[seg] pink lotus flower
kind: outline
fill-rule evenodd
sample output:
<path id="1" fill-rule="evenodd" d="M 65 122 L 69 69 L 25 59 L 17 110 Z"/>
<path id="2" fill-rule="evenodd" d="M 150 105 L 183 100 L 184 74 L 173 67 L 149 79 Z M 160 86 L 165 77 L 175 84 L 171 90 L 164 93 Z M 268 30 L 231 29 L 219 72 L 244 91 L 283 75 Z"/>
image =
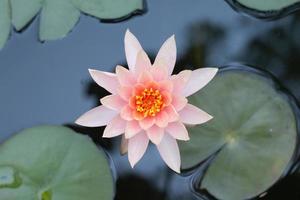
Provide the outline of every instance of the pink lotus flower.
<path id="1" fill-rule="evenodd" d="M 217 68 L 205 68 L 194 70 L 185 70 L 176 75 L 171 75 L 175 65 L 176 59 L 176 45 L 174 36 L 170 37 L 163 45 L 159 51 L 153 65 L 151 63 L 147 55 L 134 35 L 128 29 L 125 36 L 125 51 L 128 64 L 129 70 L 121 66 L 116 66 L 116 74 L 112 73 L 94 70 L 90 69 L 89 71 L 92 77 L 97 84 L 113 94 L 101 98 L 101 105 L 83 114 L 76 122 L 77 124 L 90 127 L 106 126 L 103 137 L 109 138 L 124 134 L 123 136 L 121 149 L 128 152 L 129 161 L 132 167 L 141 159 L 147 148 L 149 140 L 156 145 L 162 158 L 170 168 L 179 173 L 180 171 L 180 154 L 176 139 L 185 141 L 189 140 L 189 136 L 184 124 L 189 125 L 193 125 L 205 123 L 213 117 L 198 108 L 188 103 L 187 97 L 201 89 L 214 77 L 218 70 Z"/>

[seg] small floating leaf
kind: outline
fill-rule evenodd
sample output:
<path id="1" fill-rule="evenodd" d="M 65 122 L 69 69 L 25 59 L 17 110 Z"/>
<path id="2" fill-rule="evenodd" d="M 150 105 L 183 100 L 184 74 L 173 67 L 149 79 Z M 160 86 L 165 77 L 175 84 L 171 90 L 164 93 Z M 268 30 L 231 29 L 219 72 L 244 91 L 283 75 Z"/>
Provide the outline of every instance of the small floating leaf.
<path id="1" fill-rule="evenodd" d="M 77 134 L 68 128 L 55 126 L 43 126 L 25 130 L 15 136 L 0 146 L 0 194 L 1 200 L 24 199 L 53 200 L 57 199 L 70 200 L 91 200 L 100 199 L 107 200 L 113 198 L 113 187 L 112 176 L 106 159 L 104 155 L 93 143 L 88 137 Z M 1 187 L 6 184 L 9 185 L 16 181 L 15 175 L 16 173 L 20 176 L 21 182 L 18 187 Z"/>
<path id="2" fill-rule="evenodd" d="M 265 11 L 270 11 L 279 10 L 289 6 L 297 2 L 299 2 L 299 0 L 263 0 L 237 0 L 238 2 L 247 7 L 258 10 Z"/>
<path id="3" fill-rule="evenodd" d="M 288 99 L 282 92 L 278 90 L 276 84 L 270 79 L 252 71 L 247 71 L 239 69 L 231 69 L 220 72 L 211 83 L 201 91 L 190 97 L 192 104 L 199 106 L 209 113 L 215 118 L 206 124 L 196 126 L 189 129 L 191 141 L 180 143 L 180 148 L 182 159 L 182 168 L 188 168 L 193 167 L 216 152 L 216 157 L 212 160 L 199 186 L 199 187 L 204 188 L 217 198 L 226 200 L 247 199 L 258 195 L 266 190 L 276 182 L 284 173 L 293 155 L 295 149 L 297 136 L 296 119 L 291 105 Z"/>
<path id="4" fill-rule="evenodd" d="M 65 37 L 72 29 L 74 27 L 80 16 L 80 12 L 72 3 L 71 5 L 71 0 L 44 0 L 44 4 L 43 9 L 41 14 L 40 35 L 39 33 L 41 41 L 46 40 L 54 40 L 56 39 Z"/>
<path id="5" fill-rule="evenodd" d="M 0 0 L 0 49 L 4 46 L 9 36 L 11 28 L 11 12 L 9 2 L 9 0 Z"/>
<path id="6" fill-rule="evenodd" d="M 39 36 L 40 40 L 51 40 L 63 38 L 71 31 L 78 21 L 80 17 L 80 12 L 82 12 L 100 19 L 122 19 L 129 16 L 137 11 L 142 10 L 144 5 L 142 0 L 0 0 L 0 49 L 4 46 L 9 36 L 11 24 L 12 23 L 18 32 L 28 25 L 37 14 L 41 11 Z"/>
<path id="7" fill-rule="evenodd" d="M 232 5 L 235 8 L 239 10 L 243 11 L 251 15 L 255 16 L 259 18 L 278 18 L 282 16 L 284 16 L 300 8 L 300 3 L 299 5 L 300 0 L 227 0 L 231 6 Z"/>
<path id="8" fill-rule="evenodd" d="M 118 19 L 128 15 L 134 11 L 143 9 L 143 1 L 141 0 L 99 0 L 72 0 L 77 7 L 83 12 L 101 19 Z"/>

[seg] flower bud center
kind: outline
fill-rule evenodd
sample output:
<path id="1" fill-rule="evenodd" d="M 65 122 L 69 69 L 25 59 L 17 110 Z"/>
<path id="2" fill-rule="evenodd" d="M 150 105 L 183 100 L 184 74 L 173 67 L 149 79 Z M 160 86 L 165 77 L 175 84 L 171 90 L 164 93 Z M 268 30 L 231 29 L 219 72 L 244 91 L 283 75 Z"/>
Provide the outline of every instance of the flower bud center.
<path id="1" fill-rule="evenodd" d="M 135 96 L 135 100 L 136 108 L 137 111 L 143 114 L 144 117 L 152 116 L 152 117 L 159 113 L 164 105 L 164 103 L 162 95 L 161 95 L 159 90 L 151 88 L 145 88 L 140 94 Z"/>

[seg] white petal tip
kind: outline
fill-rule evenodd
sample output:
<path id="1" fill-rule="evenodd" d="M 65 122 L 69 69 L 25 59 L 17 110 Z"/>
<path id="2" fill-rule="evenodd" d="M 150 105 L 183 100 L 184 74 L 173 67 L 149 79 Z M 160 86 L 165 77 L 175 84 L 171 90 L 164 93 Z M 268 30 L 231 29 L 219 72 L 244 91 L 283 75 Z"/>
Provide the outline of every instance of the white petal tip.
<path id="1" fill-rule="evenodd" d="M 106 126 L 103 133 L 102 138 L 111 138 L 109 135 L 109 128 L 110 127 Z"/>
<path id="2" fill-rule="evenodd" d="M 83 118 L 85 117 L 83 117 L 82 116 L 78 118 L 75 122 L 75 124 L 82 126 L 90 127 L 92 126 L 87 125 L 89 124 L 85 122 L 87 121 Z"/>
<path id="3" fill-rule="evenodd" d="M 82 123 L 79 117 L 75 122 L 75 124 L 82 126 Z"/>
<path id="4" fill-rule="evenodd" d="M 94 69 L 90 69 L 90 67 L 88 70 L 90 75 L 93 76 L 94 72 L 98 71 Z"/>
<path id="5" fill-rule="evenodd" d="M 129 28 L 126 30 L 125 37 L 125 38 L 131 35 L 133 35 Z"/>
<path id="6" fill-rule="evenodd" d="M 105 130 L 102 136 L 102 138 L 110 138 L 108 134 L 107 134 Z"/>
<path id="7" fill-rule="evenodd" d="M 177 169 L 173 168 L 172 170 L 179 174 L 181 173 L 180 168 L 175 168 Z"/>
<path id="8" fill-rule="evenodd" d="M 212 116 L 209 115 L 209 116 L 207 116 L 205 119 L 201 119 L 201 120 L 199 120 L 199 122 L 197 124 L 194 124 L 194 125 L 200 125 L 200 124 L 203 124 L 208 122 L 214 118 Z M 193 124 L 192 124 L 193 125 Z"/>
<path id="9" fill-rule="evenodd" d="M 207 121 L 205 122 L 207 122 L 213 119 L 214 117 L 210 115 L 207 117 Z"/>
<path id="10" fill-rule="evenodd" d="M 215 74 L 213 75 L 217 74 L 217 73 L 219 69 L 217 68 L 208 68 L 211 70 L 212 74 Z"/>
<path id="11" fill-rule="evenodd" d="M 180 166 L 172 166 L 166 163 L 169 168 L 175 172 L 179 174 L 180 174 Z"/>
<path id="12" fill-rule="evenodd" d="M 103 133 L 102 138 L 112 138 L 117 136 L 119 135 L 113 135 L 111 134 L 111 130 L 107 128 L 109 126 L 105 126 L 107 127 L 105 128 Z"/>
<path id="13" fill-rule="evenodd" d="M 174 34 L 169 38 L 175 41 L 175 34 Z"/>
<path id="14" fill-rule="evenodd" d="M 135 168 L 136 162 L 133 162 L 129 161 L 130 165 L 133 170 L 134 166 Z"/>

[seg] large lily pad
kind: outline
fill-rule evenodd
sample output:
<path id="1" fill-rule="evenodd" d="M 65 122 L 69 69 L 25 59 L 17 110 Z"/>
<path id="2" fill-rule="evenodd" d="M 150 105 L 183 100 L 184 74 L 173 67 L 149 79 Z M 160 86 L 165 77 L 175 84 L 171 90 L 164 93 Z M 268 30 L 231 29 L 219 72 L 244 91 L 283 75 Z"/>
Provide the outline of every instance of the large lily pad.
<path id="1" fill-rule="evenodd" d="M 83 200 L 108 200 L 113 198 L 113 182 L 108 163 L 103 152 L 98 149 L 88 137 L 80 135 L 65 127 L 47 126 L 41 126 L 23 131 L 7 141 L 0 146 L 0 194 L 1 200 Z"/>
<path id="2" fill-rule="evenodd" d="M 268 77 L 263 76 L 262 74 L 250 69 L 226 69 L 222 70 L 207 87 L 197 93 L 190 98 L 191 103 L 203 109 L 214 116 L 213 120 L 205 124 L 189 128 L 190 137 L 190 141 L 180 143 L 180 148 L 182 159 L 182 168 L 187 169 L 193 167 L 213 154 L 215 155 L 208 168 L 199 186 L 207 190 L 218 199 L 235 200 L 247 199 L 259 195 L 275 183 L 284 173 L 287 169 L 295 152 L 297 133 L 297 123 L 293 108 L 287 96 L 278 90 L 278 86 Z"/>
<path id="3" fill-rule="evenodd" d="M 227 0 L 233 7 L 237 9 L 245 12 L 259 18 L 278 18 L 286 15 L 300 8 L 300 0 Z"/>
<path id="4" fill-rule="evenodd" d="M 80 17 L 80 12 L 105 20 L 117 20 L 125 18 L 143 9 L 144 4 L 143 0 L 0 0 L 0 49 L 3 47 L 9 35 L 11 22 L 18 32 L 28 25 L 37 14 L 41 11 L 41 15 L 39 36 L 40 40 L 51 40 L 63 38 L 71 31 L 78 21 Z"/>

